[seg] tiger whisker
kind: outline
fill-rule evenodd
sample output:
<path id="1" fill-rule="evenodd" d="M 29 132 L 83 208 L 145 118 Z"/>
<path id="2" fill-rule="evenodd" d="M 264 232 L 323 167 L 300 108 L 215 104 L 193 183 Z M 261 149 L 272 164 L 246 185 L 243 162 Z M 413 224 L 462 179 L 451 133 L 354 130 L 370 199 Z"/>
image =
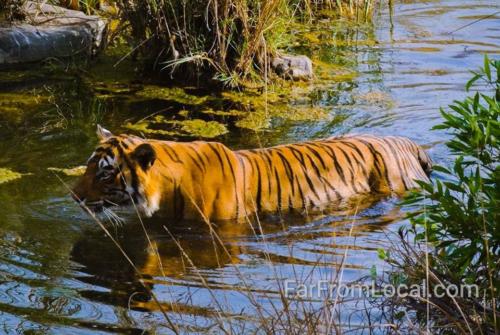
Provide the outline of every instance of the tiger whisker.
<path id="1" fill-rule="evenodd" d="M 105 207 L 103 208 L 103 212 L 112 224 L 113 226 L 118 227 L 123 225 L 124 223 L 124 219 L 120 217 L 110 209 Z"/>
<path id="2" fill-rule="evenodd" d="M 114 226 L 114 222 L 113 221 L 108 214 L 107 215 L 106 209 L 103 209 L 102 213 L 103 213 L 107 220 L 108 221 L 110 222 L 112 226 Z"/>
<path id="3" fill-rule="evenodd" d="M 123 225 L 125 222 L 126 221 L 115 213 L 115 212 L 108 208 L 108 213 L 115 219 L 118 226 L 123 226 Z"/>
<path id="4" fill-rule="evenodd" d="M 116 225 L 116 224 L 113 218 L 108 214 L 107 209 L 103 209 L 103 213 L 106 217 L 109 222 L 110 222 L 113 227 L 117 226 Z"/>

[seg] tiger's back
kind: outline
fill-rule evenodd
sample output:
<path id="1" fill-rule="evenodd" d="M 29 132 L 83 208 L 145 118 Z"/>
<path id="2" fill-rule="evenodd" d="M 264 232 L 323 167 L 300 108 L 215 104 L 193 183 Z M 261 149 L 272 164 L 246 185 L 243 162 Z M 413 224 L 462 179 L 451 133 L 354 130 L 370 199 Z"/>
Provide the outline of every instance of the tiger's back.
<path id="1" fill-rule="evenodd" d="M 428 156 L 418 145 L 404 137 L 347 136 L 260 149 L 236 151 L 235 155 L 240 158 L 240 164 L 248 186 L 242 186 L 247 196 L 246 206 L 250 211 L 267 212 L 286 211 L 292 209 L 303 209 L 317 207 L 327 204 L 339 204 L 355 196 L 370 193 L 401 194 L 410 189 L 418 187 L 416 180 L 427 180 L 432 165 Z"/>
<path id="2" fill-rule="evenodd" d="M 194 142 L 186 145 L 194 149 L 192 154 L 185 157 L 186 162 L 191 161 L 192 166 L 188 169 L 194 172 L 189 174 L 181 184 L 184 185 L 182 216 L 197 217 L 202 213 L 205 218 L 227 219 L 243 217 L 256 212 L 263 213 L 286 212 L 293 209 L 300 210 L 317 207 L 327 204 L 339 204 L 355 196 L 369 193 L 400 194 L 409 189 L 417 187 L 415 180 L 428 180 L 427 174 L 431 167 L 430 159 L 420 147 L 408 139 L 399 137 L 348 136 L 259 149 L 232 151 L 220 143 L 202 142 Z M 198 158 L 193 157 L 196 150 Z"/>

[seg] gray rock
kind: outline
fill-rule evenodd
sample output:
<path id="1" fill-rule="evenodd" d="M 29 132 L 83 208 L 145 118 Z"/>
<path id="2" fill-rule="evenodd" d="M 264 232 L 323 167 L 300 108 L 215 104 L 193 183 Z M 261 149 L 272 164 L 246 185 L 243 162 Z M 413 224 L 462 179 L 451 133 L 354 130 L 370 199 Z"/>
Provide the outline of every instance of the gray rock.
<path id="1" fill-rule="evenodd" d="M 105 45 L 107 26 L 106 21 L 96 16 L 88 16 L 81 12 L 70 10 L 56 6 L 28 1 L 22 10 L 27 14 L 25 22 L 6 27 L 0 27 L 0 65 L 41 61 L 48 58 L 58 58 L 84 54 L 92 56 L 98 53 Z"/>
<path id="2" fill-rule="evenodd" d="M 313 70 L 312 62 L 307 56 L 301 55 L 293 56 L 295 55 L 280 55 L 272 59 L 271 65 L 277 74 L 289 79 L 298 80 L 308 80 L 312 79 L 314 75 Z"/>

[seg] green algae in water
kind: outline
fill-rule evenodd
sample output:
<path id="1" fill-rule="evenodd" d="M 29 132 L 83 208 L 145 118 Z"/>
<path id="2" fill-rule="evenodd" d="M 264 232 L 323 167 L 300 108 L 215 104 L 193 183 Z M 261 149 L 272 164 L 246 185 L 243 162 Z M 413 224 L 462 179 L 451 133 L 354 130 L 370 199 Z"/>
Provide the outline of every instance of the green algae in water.
<path id="1" fill-rule="evenodd" d="M 207 138 L 213 138 L 224 134 L 228 132 L 226 126 L 218 122 L 214 121 L 206 121 L 199 119 L 193 119 L 195 120 L 176 121 L 182 125 L 181 129 L 186 132 L 192 135 Z"/>
<path id="2" fill-rule="evenodd" d="M 0 168 L 0 184 L 6 183 L 15 180 L 19 179 L 23 176 L 28 174 L 24 174 L 13 171 L 9 169 L 4 168 Z"/>
<path id="3" fill-rule="evenodd" d="M 190 136 L 206 138 L 213 138 L 224 134 L 228 132 L 226 126 L 216 121 L 206 121 L 199 119 L 177 120 L 166 120 L 163 116 L 159 115 L 151 119 L 147 120 L 143 120 L 133 124 L 128 122 L 125 126 L 126 128 L 146 134 L 155 134 L 169 136 L 174 136 L 178 135 L 183 136 Z M 165 127 L 173 128 L 171 130 L 166 130 Z"/>
<path id="4" fill-rule="evenodd" d="M 125 128 L 144 134 L 153 134 L 169 136 L 173 136 L 178 135 L 178 132 L 165 130 L 161 129 L 154 129 L 150 128 L 150 125 L 155 124 L 156 124 L 156 122 L 146 121 L 142 121 L 135 123 L 131 123 L 129 122 L 124 125 Z"/>
<path id="5" fill-rule="evenodd" d="M 201 105 L 206 102 L 212 97 L 208 96 L 198 96 L 186 93 L 186 91 L 182 88 L 176 87 L 168 88 L 149 85 L 144 87 L 144 89 L 136 93 L 138 97 L 150 99 L 157 99 L 172 100 L 179 103 L 189 105 Z"/>
<path id="6" fill-rule="evenodd" d="M 51 167 L 47 168 L 47 170 L 57 172 L 62 173 L 68 176 L 79 176 L 83 175 L 86 169 L 86 166 L 76 166 L 78 167 L 70 168 L 61 168 Z"/>
<path id="7" fill-rule="evenodd" d="M 363 94 L 358 94 L 354 97 L 361 103 L 366 105 L 378 107 L 382 108 L 391 109 L 395 107 L 396 103 L 392 97 L 388 93 L 380 91 L 370 91 Z"/>

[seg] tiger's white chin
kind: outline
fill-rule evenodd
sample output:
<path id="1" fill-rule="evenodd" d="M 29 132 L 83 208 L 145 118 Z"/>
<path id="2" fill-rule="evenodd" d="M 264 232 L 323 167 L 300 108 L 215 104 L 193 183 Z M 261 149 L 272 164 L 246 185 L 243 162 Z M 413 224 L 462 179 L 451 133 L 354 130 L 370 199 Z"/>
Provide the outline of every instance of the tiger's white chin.
<path id="1" fill-rule="evenodd" d="M 158 194 L 154 194 L 154 195 L 147 197 L 145 197 L 145 200 L 138 204 L 138 208 L 141 213 L 147 217 L 151 217 L 154 213 L 158 211 L 160 206 L 160 195 Z"/>

